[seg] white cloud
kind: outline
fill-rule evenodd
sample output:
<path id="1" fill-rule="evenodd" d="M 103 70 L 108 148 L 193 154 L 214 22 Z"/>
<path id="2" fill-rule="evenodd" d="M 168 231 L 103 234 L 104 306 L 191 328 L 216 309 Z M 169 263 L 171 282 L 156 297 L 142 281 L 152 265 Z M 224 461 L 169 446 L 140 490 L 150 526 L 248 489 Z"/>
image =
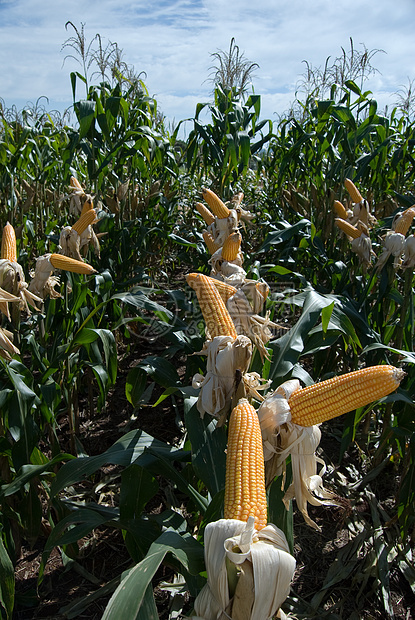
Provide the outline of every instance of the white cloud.
<path id="1" fill-rule="evenodd" d="M 246 58 L 259 64 L 254 81 L 256 93 L 262 94 L 262 117 L 275 118 L 274 112 L 283 113 L 293 99 L 296 85 L 305 68 L 303 59 L 315 66 L 322 66 L 328 56 L 340 56 L 342 45 L 348 52 L 352 36 L 356 49 L 363 51 L 362 43 L 368 50 L 383 49 L 387 53 L 378 53 L 371 60 L 380 72 L 365 85 L 384 101 L 415 76 L 415 61 L 413 53 L 413 32 L 415 17 L 412 0 L 399 0 L 391 7 L 389 0 L 380 0 L 375 4 L 370 0 L 294 0 L 290 2 L 270 0 L 239 0 L 237 9 L 225 0 L 160 0 L 156 4 L 146 0 L 121 3 L 114 0 L 90 1 L 68 0 L 64 4 L 43 0 L 0 1 L 0 96 L 10 108 L 14 103 L 18 107 L 43 95 L 49 97 L 52 107 L 70 105 L 72 97 L 69 72 L 83 69 L 70 58 L 62 65 L 65 53 L 72 53 L 70 48 L 61 51 L 63 42 L 75 34 L 71 26 L 65 31 L 65 23 L 70 19 L 79 29 L 83 21 L 88 42 L 99 32 L 105 41 L 116 41 L 124 53 L 124 60 L 147 75 L 145 81 L 150 93 L 156 96 L 161 110 L 171 119 L 179 120 L 193 115 L 197 102 L 206 100 L 212 87 L 207 81 L 212 60 L 210 54 L 220 49 L 227 50 L 233 36 Z"/>

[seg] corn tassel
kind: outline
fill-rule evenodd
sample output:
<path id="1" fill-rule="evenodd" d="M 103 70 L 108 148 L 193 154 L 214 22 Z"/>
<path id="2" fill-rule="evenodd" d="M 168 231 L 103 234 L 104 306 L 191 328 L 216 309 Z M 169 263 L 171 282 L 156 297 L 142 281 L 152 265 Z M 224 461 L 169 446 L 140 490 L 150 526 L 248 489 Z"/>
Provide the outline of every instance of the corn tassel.
<path id="1" fill-rule="evenodd" d="M 291 422 L 304 427 L 313 426 L 333 418 L 367 405 L 391 393 L 397 389 L 405 374 L 403 370 L 390 365 L 380 365 L 366 368 L 329 379 L 295 391 L 290 396 L 288 402 L 291 413 Z"/>
<path id="2" fill-rule="evenodd" d="M 219 245 L 215 243 L 213 236 L 210 232 L 206 231 L 204 231 L 202 235 L 209 252 L 213 255 L 220 247 Z"/>
<path id="3" fill-rule="evenodd" d="M 350 196 L 354 204 L 355 203 L 359 203 L 363 201 L 363 197 L 362 196 L 354 184 L 350 179 L 346 178 L 344 182 L 344 185 Z"/>
<path id="4" fill-rule="evenodd" d="M 355 239 L 361 236 L 363 232 L 345 220 L 340 218 L 336 218 L 335 221 L 336 225 L 351 238 Z"/>
<path id="5" fill-rule="evenodd" d="M 13 263 L 17 263 L 17 255 L 16 238 L 15 231 L 12 225 L 8 221 L 3 229 L 2 239 L 1 246 L 1 259 L 5 259 Z"/>
<path id="6" fill-rule="evenodd" d="M 207 226 L 211 225 L 215 220 L 214 216 L 211 212 L 206 206 L 199 202 L 197 202 L 195 206 L 199 214 L 201 215 L 205 222 Z"/>
<path id="7" fill-rule="evenodd" d="M 219 197 L 211 190 L 206 188 L 202 188 L 202 195 L 205 201 L 207 202 L 215 217 L 222 219 L 229 217 L 230 211 Z"/>
<path id="8" fill-rule="evenodd" d="M 89 225 L 93 224 L 96 220 L 96 211 L 93 209 L 88 209 L 78 220 L 72 227 L 73 231 L 74 230 L 81 236 L 84 231 L 86 230 Z"/>
<path id="9" fill-rule="evenodd" d="M 399 233 L 405 236 L 407 233 L 412 223 L 415 216 L 415 205 L 402 212 L 396 219 L 394 225 L 394 229 L 395 233 Z"/>
<path id="10" fill-rule="evenodd" d="M 90 265 L 84 262 L 59 254 L 54 253 L 50 255 L 50 262 L 53 268 L 67 271 L 82 274 L 91 274 L 97 271 Z"/>
<path id="11" fill-rule="evenodd" d="M 227 455 L 226 460 L 226 475 L 224 509 L 224 518 L 245 521 L 251 516 L 255 516 L 255 529 L 260 530 L 267 524 L 267 506 L 265 486 L 264 462 L 261 431 L 256 410 L 246 399 L 241 399 L 231 414 L 229 423 Z"/>
<path id="12" fill-rule="evenodd" d="M 192 273 L 186 276 L 187 283 L 195 290 L 202 313 L 205 321 L 207 333 L 212 339 L 217 336 L 229 336 L 233 338 L 237 337 L 236 329 L 223 300 L 215 286 L 209 277 L 202 274 Z"/>
<path id="13" fill-rule="evenodd" d="M 240 250 L 241 244 L 241 234 L 237 231 L 230 234 L 225 241 L 222 247 L 222 258 L 226 261 L 230 262 L 234 261 L 237 257 Z"/>
<path id="14" fill-rule="evenodd" d="M 336 200 L 335 200 L 333 204 L 333 207 L 337 214 L 340 219 L 347 220 L 348 218 L 348 213 L 344 206 L 340 201 Z"/>

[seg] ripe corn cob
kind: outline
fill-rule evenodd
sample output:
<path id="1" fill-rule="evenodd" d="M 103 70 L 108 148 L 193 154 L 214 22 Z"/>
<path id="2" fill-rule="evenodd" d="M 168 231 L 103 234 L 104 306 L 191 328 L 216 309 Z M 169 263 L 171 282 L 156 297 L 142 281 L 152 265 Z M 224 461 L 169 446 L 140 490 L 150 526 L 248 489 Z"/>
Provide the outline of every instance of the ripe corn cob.
<path id="1" fill-rule="evenodd" d="M 230 215 L 230 211 L 219 197 L 211 190 L 206 188 L 202 188 L 202 195 L 204 199 L 208 204 L 214 215 L 220 219 L 226 218 Z"/>
<path id="2" fill-rule="evenodd" d="M 363 201 L 363 198 L 358 190 L 354 184 L 350 179 L 346 178 L 344 182 L 345 187 L 347 190 L 351 198 L 354 203 L 358 203 Z"/>
<path id="3" fill-rule="evenodd" d="M 217 336 L 230 336 L 235 339 L 237 335 L 236 329 L 227 309 L 217 289 L 209 277 L 202 274 L 192 273 L 186 276 L 187 283 L 195 290 L 198 300 L 205 322 L 207 332 L 212 339 Z"/>
<path id="4" fill-rule="evenodd" d="M 211 278 L 212 282 L 217 289 L 219 293 L 225 304 L 227 303 L 228 299 L 234 295 L 237 291 L 238 290 L 234 287 L 222 281 L 218 280 L 214 278 Z"/>
<path id="5" fill-rule="evenodd" d="M 352 372 L 326 380 L 293 392 L 288 401 L 291 413 L 291 422 L 306 427 L 315 425 L 369 404 L 391 393 L 397 389 L 405 374 L 403 370 L 390 365 L 379 365 Z"/>
<path id="6" fill-rule="evenodd" d="M 256 410 L 246 399 L 241 399 L 231 413 L 228 432 L 228 443 L 226 461 L 226 476 L 224 506 L 224 518 L 245 521 L 251 516 L 255 516 L 255 529 L 260 530 L 267 524 L 267 506 L 265 485 L 264 462 L 261 431 Z"/>
<path id="7" fill-rule="evenodd" d="M 340 218 L 335 218 L 335 222 L 338 227 L 350 237 L 354 238 L 355 239 L 361 236 L 362 233 L 363 232 L 345 220 Z"/>
<path id="8" fill-rule="evenodd" d="M 85 231 L 87 227 L 93 223 L 96 219 L 96 211 L 93 209 L 89 209 L 84 213 L 72 227 L 73 231 L 74 230 L 80 235 Z"/>
<path id="9" fill-rule="evenodd" d="M 394 231 L 401 234 L 405 236 L 409 229 L 415 216 L 415 205 L 405 210 L 396 220 L 394 227 Z"/>
<path id="10" fill-rule="evenodd" d="M 2 239 L 1 246 L 1 259 L 5 259 L 11 262 L 17 262 L 17 257 L 16 238 L 15 231 L 12 225 L 8 221 L 3 229 Z"/>
<path id="11" fill-rule="evenodd" d="M 197 210 L 204 220 L 207 226 L 211 225 L 215 220 L 214 216 L 211 212 L 206 206 L 199 202 L 197 202 L 195 206 Z"/>
<path id="12" fill-rule="evenodd" d="M 269 286 L 265 283 L 267 282 L 256 282 L 255 287 L 263 298 L 265 302 L 268 297 L 269 293 Z"/>
<path id="13" fill-rule="evenodd" d="M 70 181 L 70 185 L 75 189 L 83 191 L 83 189 L 81 185 L 77 179 L 75 177 L 71 176 Z"/>
<path id="14" fill-rule="evenodd" d="M 83 205 L 80 217 L 81 218 L 84 214 L 93 209 L 93 200 L 91 196 L 86 196 L 86 199 Z"/>
<path id="15" fill-rule="evenodd" d="M 230 234 L 225 241 L 222 247 L 222 258 L 229 262 L 234 261 L 237 257 L 240 250 L 241 244 L 241 234 L 237 231 Z"/>
<path id="16" fill-rule="evenodd" d="M 202 235 L 207 247 L 209 252 L 213 255 L 220 247 L 219 245 L 215 243 L 213 236 L 210 232 L 206 231 Z"/>
<path id="17" fill-rule="evenodd" d="M 54 253 L 50 255 L 50 262 L 53 268 L 82 274 L 91 274 L 97 271 L 90 265 L 81 261 L 59 254 Z"/>
<path id="18" fill-rule="evenodd" d="M 336 200 L 335 200 L 333 204 L 333 207 L 337 214 L 339 218 L 346 220 L 347 220 L 348 216 L 347 210 L 346 210 L 344 206 L 340 201 Z"/>

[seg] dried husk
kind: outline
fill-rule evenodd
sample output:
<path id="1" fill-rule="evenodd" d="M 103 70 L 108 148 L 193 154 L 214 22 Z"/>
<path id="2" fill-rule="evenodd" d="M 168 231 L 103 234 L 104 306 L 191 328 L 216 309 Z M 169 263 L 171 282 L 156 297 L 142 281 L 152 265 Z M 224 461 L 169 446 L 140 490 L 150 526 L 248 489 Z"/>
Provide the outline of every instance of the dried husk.
<path id="1" fill-rule="evenodd" d="M 53 275 L 53 268 L 50 262 L 51 253 L 40 256 L 36 260 L 35 269 L 30 272 L 31 280 L 28 287 L 31 292 L 43 299 L 49 296 L 52 298 L 60 298 L 61 294 L 53 288 L 61 283 L 60 282 L 59 278 Z"/>
<path id="2" fill-rule="evenodd" d="M 239 336 L 235 339 L 229 336 L 218 336 L 206 343 L 203 353 L 207 353 L 207 360 L 206 375 L 197 374 L 193 377 L 192 386 L 200 390 L 197 406 L 202 419 L 206 413 L 218 418 L 229 410 L 236 385 L 235 381 L 237 370 L 242 376 L 248 369 L 252 354 L 252 344 L 246 336 Z"/>
<path id="3" fill-rule="evenodd" d="M 387 232 L 383 241 L 384 248 L 382 253 L 379 258 L 376 264 L 376 268 L 380 270 L 384 267 L 387 261 L 391 255 L 395 257 L 394 264 L 394 268 L 396 269 L 400 266 L 401 262 L 401 257 L 404 251 L 405 242 L 405 238 L 403 234 L 394 232 L 393 230 Z"/>
<path id="4" fill-rule="evenodd" d="M 29 308 L 30 304 L 35 310 L 40 311 L 40 309 L 37 304 L 41 304 L 43 300 L 40 297 L 28 290 L 28 285 L 25 280 L 24 272 L 20 264 L 15 262 L 11 262 L 5 259 L 0 259 L 0 287 L 13 295 L 19 297 L 20 301 L 20 309 L 25 311 L 28 315 L 32 314 Z"/>
<path id="5" fill-rule="evenodd" d="M 336 505 L 334 495 L 323 487 L 322 476 L 325 471 L 324 461 L 317 457 L 315 453 L 320 441 L 321 433 L 318 426 L 302 427 L 291 422 L 291 415 L 289 403 L 289 396 L 300 388 L 299 380 L 292 379 L 285 382 L 263 401 L 258 410 L 263 442 L 266 482 L 269 486 L 275 476 L 285 474 L 286 461 L 289 455 L 291 459 L 293 480 L 283 499 L 285 505 L 288 510 L 290 500 L 295 499 L 298 506 L 307 524 L 319 531 L 319 526 L 308 516 L 307 503 L 317 506 L 326 505 Z M 317 471 L 318 464 L 322 466 L 321 471 Z"/>
<path id="6" fill-rule="evenodd" d="M 254 517 L 249 517 L 247 522 L 231 519 L 222 519 L 207 525 L 205 531 L 205 560 L 208 577 L 207 583 L 195 600 L 194 610 L 197 618 L 208 620 L 228 619 L 237 620 L 268 620 L 277 613 L 288 594 L 296 565 L 294 557 L 290 553 L 284 533 L 272 523 L 267 525 L 259 531 L 254 530 Z M 230 592 L 230 586 L 233 581 L 233 577 L 239 573 L 239 567 L 243 572 L 238 581 L 234 592 Z M 233 572 L 231 583 L 228 575 Z"/>

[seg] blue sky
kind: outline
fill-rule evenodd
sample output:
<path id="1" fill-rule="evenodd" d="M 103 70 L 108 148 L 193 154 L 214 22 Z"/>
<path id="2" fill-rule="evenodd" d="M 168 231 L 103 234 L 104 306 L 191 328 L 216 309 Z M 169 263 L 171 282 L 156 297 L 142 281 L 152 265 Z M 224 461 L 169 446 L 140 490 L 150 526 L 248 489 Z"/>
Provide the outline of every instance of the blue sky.
<path id="1" fill-rule="evenodd" d="M 274 119 L 288 109 L 305 66 L 302 61 L 306 60 L 314 66 L 322 66 L 328 56 L 335 58 L 341 54 L 341 48 L 349 49 L 351 36 L 356 50 L 384 50 L 373 57 L 372 64 L 379 71 L 366 82 L 366 88 L 372 91 L 381 109 L 393 107 L 397 100 L 395 93 L 415 77 L 415 0 L 289 0 L 238 0 L 237 4 L 224 0 L 124 0 L 69 0 L 65 2 L 46 0 L 0 0 L 0 97 L 7 107 L 15 106 L 19 109 L 43 96 L 47 96 L 50 102 L 42 101 L 46 108 L 64 110 L 72 101 L 69 73 L 81 69 L 71 58 L 63 64 L 65 53 L 61 46 L 74 31 L 65 29 L 65 23 L 70 19 L 78 28 L 83 22 L 88 41 L 98 32 L 105 42 L 116 42 L 124 52 L 124 60 L 138 71 L 146 71 L 145 82 L 150 94 L 156 97 L 159 107 L 169 120 L 179 121 L 194 115 L 196 103 L 208 101 L 211 87 L 207 80 L 212 62 L 211 53 L 229 48 L 230 38 L 234 37 L 245 57 L 260 64 L 254 78 L 255 92 L 261 95 L 262 105 L 261 117 Z"/>

